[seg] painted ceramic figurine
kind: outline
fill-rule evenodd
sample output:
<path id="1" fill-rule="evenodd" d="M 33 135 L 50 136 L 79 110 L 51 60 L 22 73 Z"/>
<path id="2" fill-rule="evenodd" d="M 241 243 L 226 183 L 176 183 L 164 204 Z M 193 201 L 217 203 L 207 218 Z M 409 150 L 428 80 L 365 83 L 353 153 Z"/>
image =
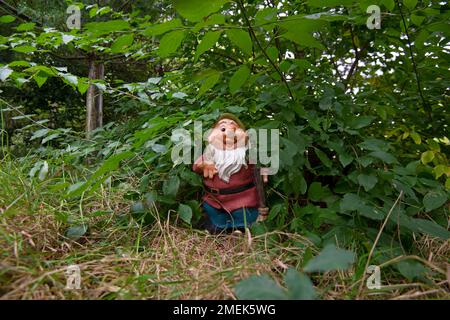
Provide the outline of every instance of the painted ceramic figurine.
<path id="1" fill-rule="evenodd" d="M 223 114 L 216 122 L 208 138 L 208 144 L 202 156 L 196 160 L 193 166 L 193 171 L 203 176 L 205 192 L 203 199 L 203 207 L 205 214 L 206 222 L 203 226 L 211 233 L 219 233 L 224 231 L 241 230 L 251 226 L 256 220 L 267 216 L 268 210 L 264 205 L 261 182 L 258 178 L 259 172 L 256 171 L 255 166 L 247 162 L 248 137 L 243 124 L 237 117 L 231 114 Z M 266 174 L 263 181 L 267 182 Z"/>

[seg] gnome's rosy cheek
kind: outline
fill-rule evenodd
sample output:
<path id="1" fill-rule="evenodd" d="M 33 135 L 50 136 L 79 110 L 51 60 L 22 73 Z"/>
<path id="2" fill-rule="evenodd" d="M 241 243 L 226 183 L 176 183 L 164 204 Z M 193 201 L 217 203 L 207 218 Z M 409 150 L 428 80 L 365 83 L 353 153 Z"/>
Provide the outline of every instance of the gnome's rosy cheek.
<path id="1" fill-rule="evenodd" d="M 220 128 L 214 128 L 211 132 L 208 138 L 208 142 L 213 145 L 217 148 L 221 148 L 223 144 L 223 134 Z"/>
<path id="2" fill-rule="evenodd" d="M 239 147 L 243 147 L 246 145 L 248 138 L 248 136 L 246 132 L 240 128 L 238 128 L 235 133 L 237 141 L 237 146 Z"/>

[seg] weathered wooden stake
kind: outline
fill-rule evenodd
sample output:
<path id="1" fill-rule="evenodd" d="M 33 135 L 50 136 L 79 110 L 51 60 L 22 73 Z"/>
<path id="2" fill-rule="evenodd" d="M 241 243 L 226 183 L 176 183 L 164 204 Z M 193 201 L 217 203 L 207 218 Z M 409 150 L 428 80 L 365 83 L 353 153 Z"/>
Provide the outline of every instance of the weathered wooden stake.
<path id="1" fill-rule="evenodd" d="M 96 128 L 99 128 L 103 126 L 103 91 L 98 88 L 97 87 L 96 101 L 95 99 L 96 119 Z M 104 80 L 105 74 L 104 75 L 105 71 L 104 65 L 105 64 L 101 63 L 96 66 L 96 75 L 97 79 L 102 80 Z"/>
<path id="2" fill-rule="evenodd" d="M 96 129 L 96 118 L 95 113 L 96 115 L 95 96 L 95 85 L 90 84 L 87 91 L 86 102 L 86 135 L 89 139 L 92 131 Z M 91 57 L 89 61 L 89 80 L 96 80 L 96 69 L 95 58 Z"/>

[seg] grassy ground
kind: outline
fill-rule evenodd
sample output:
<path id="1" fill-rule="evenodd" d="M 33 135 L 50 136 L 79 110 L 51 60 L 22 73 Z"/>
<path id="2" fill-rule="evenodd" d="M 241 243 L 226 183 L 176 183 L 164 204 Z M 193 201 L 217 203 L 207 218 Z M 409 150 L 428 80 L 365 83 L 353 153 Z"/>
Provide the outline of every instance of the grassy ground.
<path id="1" fill-rule="evenodd" d="M 0 299 L 235 299 L 234 286 L 241 280 L 253 274 L 268 274 L 282 285 L 283 274 L 287 267 L 300 268 L 306 250 L 316 255 L 317 249 L 309 240 L 297 234 L 274 232 L 258 236 L 212 236 L 202 231 L 176 227 L 161 219 L 152 226 L 141 226 L 127 215 L 129 202 L 122 199 L 127 185 L 109 191 L 104 189 L 79 202 L 71 203 L 62 197 L 62 190 L 49 187 L 52 179 L 42 182 L 27 177 L 20 164 L 10 161 L 2 161 L 0 165 Z M 380 291 L 365 290 L 360 298 L 369 299 L 448 298 L 448 280 L 441 270 L 447 270 L 450 253 L 449 243 L 424 237 L 416 240 L 429 265 L 441 271 L 430 283 L 409 283 L 399 278 L 383 278 L 385 288 Z M 359 284 L 353 270 L 345 272 L 335 272 L 317 275 L 312 278 L 321 299 L 349 299 L 356 298 Z M 72 216 L 83 216 L 89 223 L 89 232 L 79 240 L 73 242 L 64 236 Z M 77 264 L 81 270 L 81 290 L 66 290 L 66 272 L 68 265 Z"/>

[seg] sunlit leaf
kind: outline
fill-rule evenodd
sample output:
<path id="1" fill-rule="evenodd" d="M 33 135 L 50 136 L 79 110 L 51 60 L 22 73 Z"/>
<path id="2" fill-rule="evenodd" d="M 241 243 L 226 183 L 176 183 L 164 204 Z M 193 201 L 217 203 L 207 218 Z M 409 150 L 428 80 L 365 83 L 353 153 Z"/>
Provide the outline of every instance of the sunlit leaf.
<path id="1" fill-rule="evenodd" d="M 233 94 L 237 92 L 245 83 L 250 75 L 250 70 L 246 65 L 242 65 L 233 75 L 230 80 L 229 89 L 230 87 L 230 92 Z"/>
<path id="2" fill-rule="evenodd" d="M 226 3 L 231 0 L 210 0 L 206 1 L 202 0 L 191 0 L 187 1 L 183 0 L 172 0 L 175 8 L 180 15 L 189 20 L 194 22 L 198 22 L 212 13 L 216 12 Z"/>
<path id="3" fill-rule="evenodd" d="M 200 43 L 197 47 L 195 56 L 194 61 L 197 61 L 200 55 L 212 48 L 217 42 L 219 39 L 222 32 L 220 31 L 216 31 L 212 32 L 209 32 L 205 34 Z"/>
<path id="4" fill-rule="evenodd" d="M 234 45 L 235 45 L 248 55 L 251 55 L 253 46 L 252 41 L 249 34 L 246 31 L 238 29 L 231 29 L 226 31 L 227 36 Z"/>
<path id="5" fill-rule="evenodd" d="M 175 31 L 173 31 L 164 35 L 161 39 L 159 46 L 158 53 L 159 56 L 164 58 L 176 52 L 179 47 L 181 44 L 185 36 L 185 31 L 179 30 Z"/>

